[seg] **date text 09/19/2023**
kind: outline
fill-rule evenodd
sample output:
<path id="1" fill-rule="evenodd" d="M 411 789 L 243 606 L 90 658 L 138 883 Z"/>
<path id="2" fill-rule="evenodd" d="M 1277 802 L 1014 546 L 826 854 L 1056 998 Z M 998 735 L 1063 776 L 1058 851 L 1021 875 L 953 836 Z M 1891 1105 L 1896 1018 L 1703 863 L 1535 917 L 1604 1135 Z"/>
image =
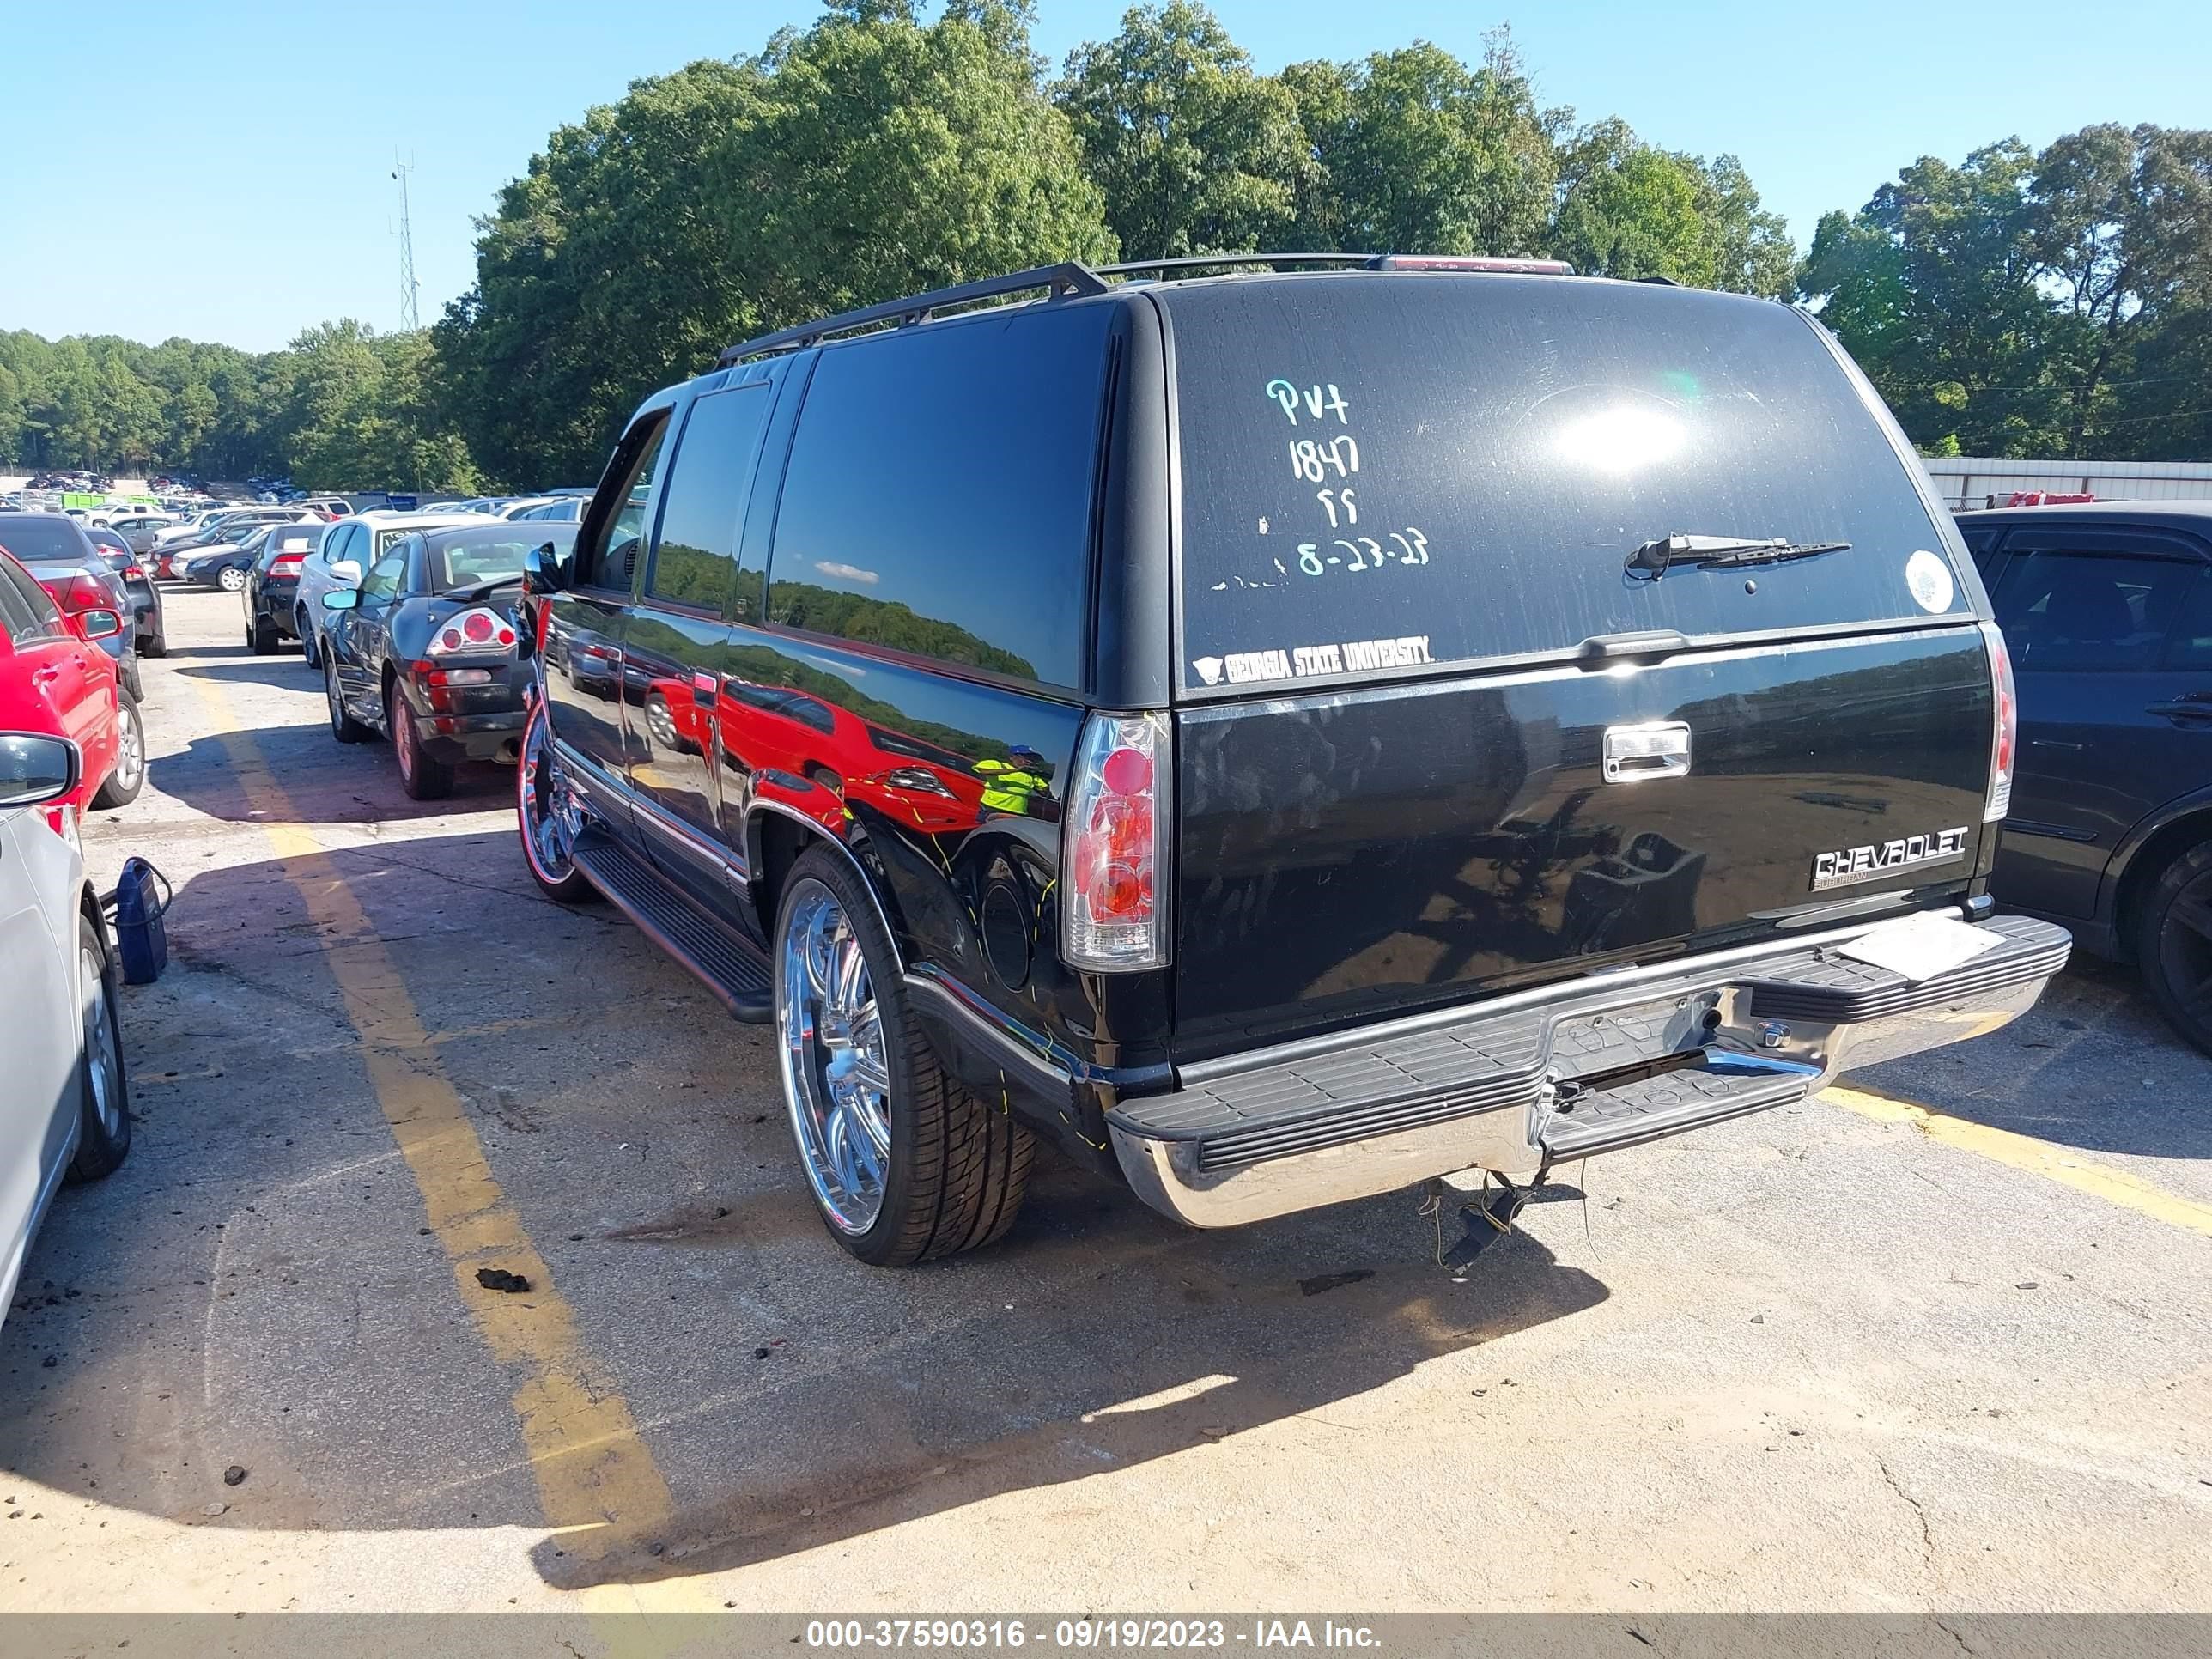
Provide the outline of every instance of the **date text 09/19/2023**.
<path id="1" fill-rule="evenodd" d="M 1039 1647 L 1056 1650 L 1105 1652 L 1242 1648 L 1258 1650 L 1319 1649 L 1374 1650 L 1381 1644 L 1371 1626 L 1333 1620 L 1254 1618 L 1234 1621 L 1215 1619 L 1061 1619 L 1048 1626 L 1017 1618 L 974 1619 L 817 1620 L 808 1623 L 803 1635 L 809 1649 L 838 1651 L 909 1649 L 965 1650 Z"/>

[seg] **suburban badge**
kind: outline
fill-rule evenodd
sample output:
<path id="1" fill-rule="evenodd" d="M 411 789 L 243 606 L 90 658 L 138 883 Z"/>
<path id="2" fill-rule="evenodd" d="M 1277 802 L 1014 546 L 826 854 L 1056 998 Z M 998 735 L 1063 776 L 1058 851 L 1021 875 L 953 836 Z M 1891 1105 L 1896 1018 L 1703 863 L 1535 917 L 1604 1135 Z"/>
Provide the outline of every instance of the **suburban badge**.
<path id="1" fill-rule="evenodd" d="M 1820 853 L 1813 865 L 1811 888 L 1814 891 L 1872 880 L 1907 867 L 1954 861 L 1965 857 L 1968 827 L 1962 825 L 1943 830 Z"/>

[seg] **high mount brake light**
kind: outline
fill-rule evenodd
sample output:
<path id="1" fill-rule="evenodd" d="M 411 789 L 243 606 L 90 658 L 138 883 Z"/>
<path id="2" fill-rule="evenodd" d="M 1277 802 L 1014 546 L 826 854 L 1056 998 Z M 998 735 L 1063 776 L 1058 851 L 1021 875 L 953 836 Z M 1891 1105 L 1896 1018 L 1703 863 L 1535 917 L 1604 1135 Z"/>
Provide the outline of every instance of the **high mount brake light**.
<path id="1" fill-rule="evenodd" d="M 426 651 L 430 657 L 476 653 L 512 649 L 517 639 L 512 623 L 489 607 L 477 606 L 453 615 L 440 625 Z"/>
<path id="2" fill-rule="evenodd" d="M 1078 749 L 1063 828 L 1061 896 L 1062 954 L 1069 967 L 1096 971 L 1131 971 L 1161 968 L 1169 961 L 1166 905 L 1168 841 L 1172 818 L 1171 745 L 1164 714 L 1091 714 L 1085 726 Z"/>
<path id="3" fill-rule="evenodd" d="M 1990 621 L 1979 624 L 1988 647 L 1992 680 L 1994 709 L 1989 784 L 1985 801 L 1984 823 L 1995 823 L 2005 818 L 2008 811 L 2018 747 L 2018 704 L 2014 675 L 2006 643 L 1997 626 Z"/>

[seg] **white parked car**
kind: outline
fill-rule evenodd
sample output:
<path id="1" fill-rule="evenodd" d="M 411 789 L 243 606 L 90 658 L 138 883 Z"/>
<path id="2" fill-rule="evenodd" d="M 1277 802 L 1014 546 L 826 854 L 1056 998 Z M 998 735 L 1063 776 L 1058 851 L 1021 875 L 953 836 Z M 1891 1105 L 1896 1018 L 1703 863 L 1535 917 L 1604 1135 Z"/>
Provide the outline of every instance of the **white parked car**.
<path id="1" fill-rule="evenodd" d="M 329 592 L 357 586 L 365 573 L 384 552 L 412 531 L 453 525 L 481 525 L 481 514 L 447 512 L 424 514 L 375 510 L 337 520 L 327 526 L 319 544 L 301 563 L 294 597 L 295 628 L 307 666 L 320 668 L 327 612 L 322 601 Z"/>
<path id="2" fill-rule="evenodd" d="M 49 736 L 0 732 L 0 1008 L 7 1009 L 6 1085 L 0 1088 L 0 1318 L 11 1301 L 33 1236 L 64 1179 L 98 1179 L 120 1164 L 130 1148 L 131 1119 L 118 1013 L 118 970 L 97 896 L 86 878 L 80 848 L 52 829 L 40 805 L 67 795 L 76 784 L 81 759 L 75 744 Z"/>

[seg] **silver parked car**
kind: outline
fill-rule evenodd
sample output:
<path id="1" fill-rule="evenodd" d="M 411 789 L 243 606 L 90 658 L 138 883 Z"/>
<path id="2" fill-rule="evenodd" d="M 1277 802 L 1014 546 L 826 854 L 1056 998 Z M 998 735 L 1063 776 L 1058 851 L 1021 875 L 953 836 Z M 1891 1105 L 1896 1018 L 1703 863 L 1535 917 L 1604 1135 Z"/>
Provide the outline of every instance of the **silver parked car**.
<path id="1" fill-rule="evenodd" d="M 98 898 L 86 878 L 80 847 L 52 829 L 38 805 L 68 794 L 77 784 L 81 753 L 73 743 L 49 736 L 0 732 L 0 1006 L 8 1010 L 7 1084 L 0 1089 L 0 1318 L 11 1301 L 33 1236 L 64 1179 L 98 1179 L 119 1166 L 130 1147 L 131 1125 L 118 1013 L 118 971 Z"/>

